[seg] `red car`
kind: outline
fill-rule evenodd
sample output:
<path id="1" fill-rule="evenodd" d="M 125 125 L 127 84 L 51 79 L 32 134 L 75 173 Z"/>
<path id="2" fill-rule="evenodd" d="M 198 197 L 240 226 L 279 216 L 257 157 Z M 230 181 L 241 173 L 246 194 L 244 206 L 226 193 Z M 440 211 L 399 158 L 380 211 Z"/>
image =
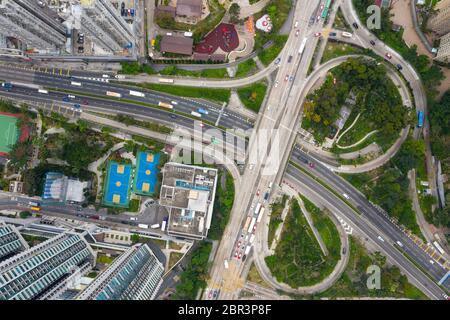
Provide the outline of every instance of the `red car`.
<path id="1" fill-rule="evenodd" d="M 253 228 L 253 234 L 256 230 L 256 226 L 257 228 L 256 223 Z"/>
<path id="2" fill-rule="evenodd" d="M 260 190 L 258 188 L 256 195 L 259 196 L 260 194 Z"/>
<path id="3" fill-rule="evenodd" d="M 314 166 L 315 166 L 313 162 L 309 162 L 309 167 L 314 168 Z"/>
<path id="4" fill-rule="evenodd" d="M 240 252 L 238 256 L 238 259 L 241 259 L 242 255 L 242 252 Z"/>
<path id="5" fill-rule="evenodd" d="M 284 79 L 284 80 L 286 83 L 289 79 L 289 75 L 286 75 Z"/>
<path id="6" fill-rule="evenodd" d="M 241 245 L 241 241 L 239 241 L 237 245 L 238 249 Z"/>
<path id="7" fill-rule="evenodd" d="M 213 292 L 214 291 L 210 290 L 208 296 L 209 300 L 210 299 L 212 298 L 212 294 Z"/>
<path id="8" fill-rule="evenodd" d="M 314 34 L 316 38 L 317 37 L 321 36 L 321 34 L 322 33 L 318 32 Z"/>
<path id="9" fill-rule="evenodd" d="M 385 56 L 387 57 L 385 58 L 391 59 L 392 57 L 392 55 L 388 53 L 387 52 Z"/>
<path id="10" fill-rule="evenodd" d="M 237 257 L 238 255 L 238 251 L 236 251 L 234 255 L 234 257 Z"/>
<path id="11" fill-rule="evenodd" d="M 88 105 L 89 104 L 87 99 L 84 99 L 82 102 L 83 104 Z"/>
<path id="12" fill-rule="evenodd" d="M 201 127 L 204 127 L 204 124 L 202 122 L 198 125 Z"/>

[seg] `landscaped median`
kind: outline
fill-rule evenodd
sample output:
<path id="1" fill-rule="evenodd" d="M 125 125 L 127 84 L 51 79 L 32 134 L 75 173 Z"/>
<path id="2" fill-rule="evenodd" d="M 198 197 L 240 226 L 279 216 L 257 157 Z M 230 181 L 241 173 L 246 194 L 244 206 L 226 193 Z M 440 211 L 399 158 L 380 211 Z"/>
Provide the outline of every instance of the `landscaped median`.
<path id="1" fill-rule="evenodd" d="M 237 89 L 238 96 L 246 108 L 258 113 L 263 102 L 267 91 L 267 85 L 265 81 L 260 81 L 249 86 Z"/>
<path id="2" fill-rule="evenodd" d="M 266 263 L 272 274 L 280 282 L 286 283 L 293 288 L 315 285 L 324 280 L 334 269 L 340 256 L 340 244 L 338 232 L 336 228 L 330 220 L 330 224 L 325 222 L 328 218 L 317 208 L 310 203 L 308 203 L 309 208 L 314 210 L 312 214 L 314 218 L 318 222 L 319 232 L 327 236 L 328 249 L 329 253 L 324 255 L 300 207 L 298 201 L 294 200 L 291 205 L 290 211 L 284 223 L 283 230 L 280 240 L 275 250 L 275 254 L 265 258 Z M 327 235 L 330 231 L 332 235 Z"/>

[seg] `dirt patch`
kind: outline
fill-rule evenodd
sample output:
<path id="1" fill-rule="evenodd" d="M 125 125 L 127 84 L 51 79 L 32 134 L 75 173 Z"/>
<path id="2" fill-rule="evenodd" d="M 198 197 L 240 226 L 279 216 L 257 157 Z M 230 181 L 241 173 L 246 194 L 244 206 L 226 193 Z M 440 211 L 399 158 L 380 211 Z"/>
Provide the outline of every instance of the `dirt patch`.
<path id="1" fill-rule="evenodd" d="M 408 46 L 417 45 L 417 52 L 420 54 L 426 55 L 431 58 L 433 57 L 423 44 L 420 38 L 416 32 L 414 26 L 411 14 L 411 0 L 397 0 L 399 1 L 394 1 L 391 10 L 391 14 L 393 14 L 392 21 L 396 24 L 403 26 L 404 30 L 403 37 L 404 40 Z"/>

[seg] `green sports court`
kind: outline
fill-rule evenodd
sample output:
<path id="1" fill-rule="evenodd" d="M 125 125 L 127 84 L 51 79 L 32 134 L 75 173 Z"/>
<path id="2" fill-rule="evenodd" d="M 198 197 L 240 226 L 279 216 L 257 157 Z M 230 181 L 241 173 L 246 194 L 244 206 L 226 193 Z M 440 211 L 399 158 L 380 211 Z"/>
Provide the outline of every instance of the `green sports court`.
<path id="1" fill-rule="evenodd" d="M 9 153 L 11 151 L 11 147 L 16 143 L 19 137 L 19 130 L 17 127 L 17 122 L 18 120 L 16 116 L 12 114 L 0 113 L 0 155 L 4 155 Z"/>

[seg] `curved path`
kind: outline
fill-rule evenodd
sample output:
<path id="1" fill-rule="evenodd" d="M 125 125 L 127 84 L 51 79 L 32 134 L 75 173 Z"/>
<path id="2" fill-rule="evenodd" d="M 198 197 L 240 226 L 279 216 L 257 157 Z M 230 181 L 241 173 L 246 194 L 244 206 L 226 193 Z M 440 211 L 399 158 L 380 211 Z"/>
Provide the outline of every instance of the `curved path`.
<path id="1" fill-rule="evenodd" d="M 341 149 L 347 149 L 352 148 L 360 144 L 366 140 L 369 137 L 374 134 L 378 132 L 380 130 L 374 130 L 366 134 L 363 138 L 356 142 L 351 145 L 347 146 L 341 146 L 337 144 L 335 145 Z"/>
<path id="2" fill-rule="evenodd" d="M 331 273 L 324 279 L 321 282 L 311 286 L 292 288 L 288 285 L 277 281 L 272 275 L 270 270 L 265 263 L 265 257 L 271 254 L 267 241 L 268 227 L 270 219 L 270 215 L 266 215 L 264 219 L 263 227 L 258 229 L 258 234 L 256 238 L 255 249 L 255 264 L 260 275 L 265 282 L 273 288 L 286 292 L 300 294 L 313 294 L 323 292 L 329 288 L 339 279 L 348 264 L 349 254 L 342 254 L 342 249 L 346 247 L 348 252 L 349 243 L 347 234 L 343 230 L 342 226 L 333 215 L 329 215 L 338 230 L 341 242 L 341 257 Z M 310 197 L 302 188 L 302 193 L 309 197 L 311 199 L 315 199 L 315 197 Z M 316 205 L 323 206 L 322 204 L 312 200 Z M 293 186 L 295 183 L 288 182 L 289 186 Z M 290 181 L 287 177 L 286 181 Z"/>

